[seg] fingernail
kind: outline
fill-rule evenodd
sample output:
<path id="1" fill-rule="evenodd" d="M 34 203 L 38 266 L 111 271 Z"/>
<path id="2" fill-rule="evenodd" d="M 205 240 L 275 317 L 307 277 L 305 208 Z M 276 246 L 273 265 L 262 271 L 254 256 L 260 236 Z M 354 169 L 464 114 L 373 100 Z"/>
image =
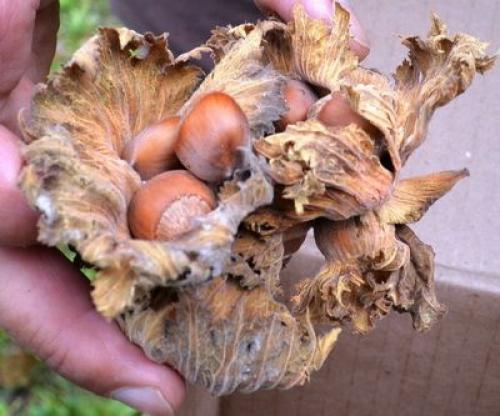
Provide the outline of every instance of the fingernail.
<path id="1" fill-rule="evenodd" d="M 150 416 L 174 416 L 173 408 L 160 391 L 161 390 L 151 387 L 128 387 L 114 390 L 110 395 L 112 399 L 117 400 Z"/>

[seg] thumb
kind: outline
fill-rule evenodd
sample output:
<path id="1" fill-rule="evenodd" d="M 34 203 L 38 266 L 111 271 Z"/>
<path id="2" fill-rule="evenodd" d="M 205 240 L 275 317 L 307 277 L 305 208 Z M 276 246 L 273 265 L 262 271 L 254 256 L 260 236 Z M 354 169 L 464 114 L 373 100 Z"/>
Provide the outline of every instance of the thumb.
<path id="1" fill-rule="evenodd" d="M 95 311 L 89 296 L 89 284 L 58 252 L 40 247 L 34 247 L 29 249 L 0 248 L 0 327 L 4 327 L 11 336 L 23 346 L 28 348 L 62 375 L 79 385 L 98 394 L 116 399 L 151 415 L 172 415 L 184 399 L 185 385 L 179 375 L 171 369 L 148 360 L 141 350 L 128 341 L 115 324 L 108 322 Z"/>
<path id="2" fill-rule="evenodd" d="M 23 194 L 17 186 L 19 172 L 23 163 L 21 153 L 21 148 L 22 144 L 18 138 L 6 128 L 0 125 L 0 226 L 0 245 L 27 246 L 35 243 L 37 233 L 36 228 L 36 224 L 38 216 L 36 212 L 30 208 Z"/>

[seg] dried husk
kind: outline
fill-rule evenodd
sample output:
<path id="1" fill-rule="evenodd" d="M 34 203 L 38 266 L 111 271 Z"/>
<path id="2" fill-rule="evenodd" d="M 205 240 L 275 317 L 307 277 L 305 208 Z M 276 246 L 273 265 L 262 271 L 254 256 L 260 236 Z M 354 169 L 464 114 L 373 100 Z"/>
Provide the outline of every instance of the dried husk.
<path id="1" fill-rule="evenodd" d="M 409 261 L 410 251 L 407 245 L 397 239 L 394 225 L 381 224 L 377 215 L 371 212 L 362 216 L 343 221 L 333 222 L 325 219 L 315 223 L 315 236 L 318 246 L 327 259 L 327 263 L 315 278 L 301 283 L 295 301 L 299 312 L 310 312 L 312 320 L 320 323 L 329 320 L 340 323 L 351 320 L 356 331 L 365 332 L 372 327 L 376 319 L 388 313 L 392 306 L 386 298 L 392 284 L 390 277 L 393 272 L 398 270 Z"/>
<path id="2" fill-rule="evenodd" d="M 329 322 L 341 324 L 351 321 L 355 332 L 364 333 L 372 329 L 376 321 L 394 309 L 398 311 L 411 313 L 415 329 L 420 331 L 429 329 L 444 313 L 446 308 L 436 300 L 434 282 L 434 254 L 431 247 L 422 243 L 406 224 L 418 221 L 435 201 L 446 194 L 458 181 L 469 175 L 467 170 L 455 171 L 446 171 L 435 174 L 403 180 L 397 184 L 389 200 L 376 211 L 371 211 L 344 221 L 318 220 L 315 225 L 315 237 L 318 246 L 326 258 L 326 264 L 314 278 L 301 283 L 294 298 L 297 312 L 310 314 L 312 321 L 320 323 Z"/>
<path id="3" fill-rule="evenodd" d="M 419 221 L 423 216 L 429 207 L 437 200 L 446 194 L 460 180 L 468 176 L 469 172 L 465 169 L 458 171 L 445 171 L 420 177 L 411 178 L 398 182 L 394 189 L 390 200 L 381 207 L 378 212 L 382 222 L 397 224 L 405 224 Z"/>
<path id="4" fill-rule="evenodd" d="M 304 122 L 289 126 L 285 132 L 269 136 L 256 142 L 255 150 L 269 159 L 269 173 L 275 182 L 285 185 L 282 192 L 283 198 L 294 200 L 294 210 L 288 215 L 311 219 L 322 216 L 335 220 L 342 220 L 378 207 L 388 198 L 394 178 L 391 172 L 384 167 L 376 155 L 377 150 L 372 139 L 365 131 L 353 124 L 345 128 L 329 129 L 319 121 L 311 119 Z"/>
<path id="5" fill-rule="evenodd" d="M 178 290 L 174 301 L 155 307 L 154 300 L 151 309 L 125 316 L 126 329 L 132 340 L 143 347 L 148 356 L 159 362 L 167 362 L 183 374 L 189 382 L 200 384 L 215 394 L 229 394 L 237 390 L 248 393 L 264 388 L 289 388 L 307 381 L 311 372 L 319 369 L 335 344 L 340 329 L 336 328 L 318 338 L 307 314 L 298 319 L 293 316 L 286 306 L 273 298 L 272 291 L 262 285 L 249 290 L 240 284 L 240 279 L 247 285 L 251 282 L 249 277 L 259 269 L 265 274 L 265 266 L 260 269 L 256 263 L 246 269 L 237 267 L 239 260 L 234 258 L 234 267 L 230 266 L 228 275 L 203 284 Z M 278 279 L 279 268 L 273 267 L 271 279 Z M 159 298 L 165 300 L 169 296 L 160 293 Z"/>
<path id="6" fill-rule="evenodd" d="M 356 332 L 364 333 L 391 310 L 411 313 L 416 329 L 427 330 L 444 312 L 435 295 L 432 249 L 421 242 L 405 224 L 419 220 L 433 202 L 450 190 L 466 171 L 446 172 L 405 180 L 398 178 L 405 160 L 423 140 L 433 111 L 467 89 L 477 71 L 481 73 L 493 66 L 493 59 L 484 53 L 486 45 L 467 35 L 448 36 L 444 24 L 435 16 L 428 39 L 408 38 L 402 42 L 411 49 L 409 59 L 398 68 L 394 83 L 378 72 L 359 67 L 357 58 L 349 49 L 349 14 L 337 4 L 331 24 L 309 18 L 301 6 L 295 8 L 293 20 L 287 24 L 272 19 L 234 27 L 216 28 L 206 44 L 175 58 L 168 49 L 167 36 L 140 35 L 127 29 L 103 29 L 86 43 L 63 70 L 36 89 L 31 110 L 24 113 L 21 122 L 28 144 L 21 186 L 31 204 L 40 211 L 39 240 L 48 246 L 72 245 L 86 263 L 98 269 L 92 296 L 98 310 L 107 318 L 117 318 L 126 334 L 155 361 L 172 365 L 191 382 L 202 385 L 217 395 L 238 391 L 249 392 L 264 388 L 287 388 L 307 382 L 311 372 L 320 368 L 334 345 L 341 327 L 351 321 Z M 252 138 L 248 147 L 241 149 L 243 164 L 217 190 L 219 204 L 216 210 L 198 220 L 194 230 L 175 242 L 132 240 L 126 220 L 127 206 L 141 182 L 137 173 L 119 157 L 128 140 L 149 125 L 171 115 L 184 115 L 201 95 L 211 91 L 222 91 L 234 97 L 248 118 Z M 295 308 L 290 310 L 280 285 L 280 274 L 290 254 L 285 254 L 287 233 L 299 228 L 304 234 L 312 224 L 327 262 L 318 275 L 302 282 L 294 296 Z M 312 108 L 309 119 L 275 134 L 274 125 L 286 108 L 281 89 L 289 78 L 307 81 L 328 94 Z M 374 136 L 353 124 L 344 128 L 327 128 L 315 117 L 332 94 L 341 91 L 354 109 L 381 133 Z M 210 51 L 216 66 L 207 76 L 191 62 Z M 333 329 L 318 336 L 315 324 L 333 324 Z"/>
<path id="7" fill-rule="evenodd" d="M 128 334 L 148 351 L 154 346 L 149 336 L 136 339 L 134 330 L 151 332 L 149 325 L 138 327 L 151 313 L 158 318 L 164 316 L 151 310 L 154 291 L 162 287 L 190 286 L 215 277 L 212 283 L 223 298 L 239 287 L 235 280 L 256 290 L 240 289 L 241 310 L 262 311 L 262 326 L 255 330 L 256 336 L 269 340 L 258 361 L 238 370 L 247 373 L 250 380 L 211 386 L 221 395 L 235 388 L 249 390 L 276 385 L 285 387 L 304 382 L 312 370 L 318 368 L 331 349 L 336 338 L 337 330 L 319 339 L 310 324 L 297 322 L 284 305 L 273 300 L 271 292 L 278 292 L 278 278 L 282 260 L 274 248 L 282 249 L 281 236 L 270 237 L 272 251 L 260 251 L 253 256 L 246 250 L 245 235 L 235 239 L 239 224 L 246 216 L 260 206 L 272 202 L 273 191 L 250 150 L 246 151 L 246 164 L 227 186 L 230 190 L 214 212 L 200 219 L 198 228 L 182 239 L 171 243 L 131 240 L 126 221 L 127 204 L 140 185 L 140 178 L 119 156 L 126 142 L 148 125 L 168 116 L 185 112 L 200 91 L 223 90 L 237 100 L 248 118 L 252 131 L 257 135 L 273 129 L 273 122 L 284 108 L 280 91 L 284 79 L 270 68 L 259 64 L 258 34 L 237 45 L 237 53 L 223 58 L 221 66 L 198 87 L 201 70 L 189 64 L 186 56 L 176 60 L 168 50 L 165 37 L 142 36 L 127 30 L 104 29 L 81 49 L 67 67 L 36 92 L 31 112 L 24 114 L 24 130 L 28 142 L 32 142 L 25 152 L 27 163 L 21 182 L 26 195 L 41 212 L 39 239 L 50 246 L 68 244 L 75 248 L 85 262 L 98 268 L 93 297 L 99 311 L 109 317 L 122 316 L 121 321 Z M 274 332 L 265 333 L 280 313 L 289 326 L 285 330 L 290 347 L 280 344 L 276 349 L 272 342 L 282 341 Z M 228 354 L 228 366 L 221 375 L 232 379 L 236 374 L 229 364 L 236 358 Z M 205 316 L 204 326 L 209 328 L 222 323 Z M 180 369 L 182 364 L 167 354 L 168 361 Z M 196 289 L 186 290 L 187 296 L 196 300 Z M 263 369 L 260 378 L 252 378 L 256 367 Z M 196 375 L 185 373 L 192 382 L 201 382 Z M 180 315 L 179 328 L 188 322 Z M 276 365 L 281 365 L 280 373 L 273 372 Z M 224 349 L 211 352 L 225 354 Z"/>
<path id="8" fill-rule="evenodd" d="M 356 195 L 357 189 L 365 187 L 378 190 L 380 197 L 377 203 L 381 207 L 390 192 L 402 166 L 409 156 L 424 140 L 429 122 L 436 108 L 441 107 L 466 90 L 477 72 L 482 74 L 493 66 L 495 58 L 485 54 L 487 45 L 468 35 L 458 34 L 452 37 L 448 35 L 446 25 L 434 14 L 431 29 L 426 40 L 416 37 L 405 38 L 402 43 L 410 49 L 409 57 L 396 70 L 394 84 L 385 76 L 375 71 L 352 65 L 331 78 L 334 82 L 327 84 L 307 78 L 311 82 L 327 88 L 332 92 L 344 91 L 353 110 L 366 119 L 382 133 L 380 137 L 364 137 L 360 140 L 369 141 L 372 149 L 364 155 L 373 157 L 373 163 L 380 163 L 383 173 L 373 177 L 363 176 L 367 168 L 366 163 L 350 159 L 347 170 L 337 178 L 342 184 L 350 178 L 360 176 L 355 186 L 343 187 L 315 173 L 313 169 L 299 169 L 299 165 L 310 167 L 311 154 L 325 152 L 325 132 L 318 134 L 318 124 L 309 119 L 306 126 L 289 126 L 285 132 L 261 138 L 255 145 L 255 151 L 268 159 L 270 174 L 276 182 L 284 186 L 282 197 L 293 201 L 287 212 L 290 216 L 303 215 L 308 219 L 323 215 L 337 220 L 340 213 L 332 213 L 330 208 L 338 203 L 339 198 L 345 199 L 345 191 L 349 195 Z M 319 28 L 341 37 L 347 36 L 342 8 L 338 6 L 331 30 L 325 23 L 305 17 L 297 8 L 295 19 L 300 21 L 301 33 L 315 33 Z M 342 48 L 337 55 L 328 55 L 328 60 L 339 61 L 332 66 L 353 62 L 350 55 L 342 55 Z M 350 215 L 358 215 L 367 210 L 377 208 L 361 199 Z M 329 95 L 320 100 L 311 111 L 312 117 L 320 113 L 321 107 L 329 100 Z M 344 146 L 331 150 L 332 158 L 343 159 Z M 302 50 L 293 47 L 293 41 L 288 39 L 288 44 L 280 45 L 280 50 L 287 51 Z M 294 37 L 294 24 L 290 24 L 290 39 Z M 294 151 L 307 146 L 308 152 Z M 311 204 L 311 214 L 307 212 L 307 204 Z M 294 62 L 308 59 L 295 57 Z M 393 176 L 392 181 L 387 181 L 388 174 Z M 316 39 L 320 50 L 323 44 Z M 366 183 L 366 178 L 377 183 Z M 348 134 L 340 131 L 340 136 Z M 345 30 L 341 35 L 338 30 Z M 308 39 L 314 36 L 304 36 Z"/>
<path id="9" fill-rule="evenodd" d="M 140 177 L 119 156 L 126 142 L 148 125 L 181 111 L 199 83 L 201 70 L 185 62 L 177 63 L 167 48 L 165 37 L 141 36 L 130 31 L 105 29 L 92 39 L 67 67 L 46 85 L 40 86 L 34 97 L 32 112 L 25 115 L 25 133 L 28 140 L 34 140 L 25 153 L 28 164 L 21 181 L 28 198 L 41 212 L 39 240 L 51 246 L 66 244 L 75 247 L 84 261 L 99 268 L 93 295 L 97 308 L 107 317 L 114 317 L 143 299 L 145 294 L 158 285 L 183 285 L 205 280 L 221 273 L 230 254 L 234 236 L 242 219 L 259 206 L 270 202 L 273 194 L 271 186 L 255 164 L 248 163 L 250 178 L 237 184 L 238 191 L 202 220 L 197 230 L 181 240 L 172 243 L 148 242 L 131 239 L 126 220 L 128 202 L 140 185 Z M 92 56 L 84 54 L 91 48 Z"/>

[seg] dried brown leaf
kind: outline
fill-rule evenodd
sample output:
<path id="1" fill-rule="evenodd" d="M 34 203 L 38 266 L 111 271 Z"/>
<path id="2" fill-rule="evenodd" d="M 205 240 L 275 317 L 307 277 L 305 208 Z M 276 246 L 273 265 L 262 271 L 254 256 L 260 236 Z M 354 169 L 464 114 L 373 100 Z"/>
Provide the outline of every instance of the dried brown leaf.
<path id="1" fill-rule="evenodd" d="M 354 109 L 382 131 L 396 170 L 425 139 L 429 122 L 435 110 L 444 105 L 465 91 L 471 84 L 477 72 L 481 74 L 492 68 L 496 57 L 486 55 L 487 44 L 471 36 L 460 33 L 454 36 L 448 35 L 447 28 L 437 15 L 433 15 L 431 29 L 426 40 L 419 37 L 410 37 L 403 39 L 403 44 L 409 48 L 409 58 L 398 67 L 395 74 L 395 86 L 391 87 L 384 77 L 363 69 L 351 72 L 347 78 L 345 83 Z M 396 156 L 393 148 L 398 150 L 400 157 Z M 370 81 L 365 83 L 362 78 Z"/>
<path id="2" fill-rule="evenodd" d="M 395 187 L 391 197 L 378 211 L 380 217 L 383 222 L 391 224 L 405 224 L 419 221 L 432 204 L 451 190 L 454 185 L 460 180 L 469 175 L 468 171 L 465 169 L 458 171 L 446 171 L 419 177 L 412 178 L 400 181 Z"/>
<path id="3" fill-rule="evenodd" d="M 242 225 L 247 229 L 262 236 L 268 236 L 277 233 L 281 233 L 297 224 L 297 221 L 285 216 L 279 210 L 268 207 L 264 207 L 255 211 L 245 218 Z"/>
<path id="4" fill-rule="evenodd" d="M 398 144 L 398 134 L 400 134 L 396 110 L 396 93 L 390 83 L 388 78 L 378 72 L 364 68 L 360 67 L 351 72 L 345 77 L 344 82 L 343 89 L 349 99 L 352 109 L 368 121 L 382 133 L 379 154 L 382 160 L 383 156 L 386 151 L 390 159 L 391 169 L 397 173 L 401 168 L 401 161 Z"/>
<path id="5" fill-rule="evenodd" d="M 318 224 L 314 230 L 319 245 L 327 259 L 327 263 L 313 279 L 307 279 L 299 285 L 297 294 L 293 299 L 298 313 L 309 313 L 313 322 L 343 324 L 351 322 L 356 332 L 364 333 L 373 328 L 375 322 L 394 309 L 400 312 L 409 312 L 412 316 L 415 328 L 420 331 L 427 330 L 444 315 L 446 308 L 437 301 L 435 290 L 434 273 L 434 254 L 431 247 L 423 244 L 407 226 L 398 226 L 394 235 L 394 226 L 383 226 L 377 231 L 374 215 L 371 220 L 355 224 L 350 220 L 339 226 L 337 222 L 330 224 L 330 229 L 324 229 L 325 224 Z M 383 267 L 378 264 L 383 257 L 394 259 Z M 391 231 L 381 238 L 383 228 Z M 375 233 L 380 237 L 369 237 Z"/>
<path id="6" fill-rule="evenodd" d="M 143 347 L 148 357 L 160 363 L 167 362 L 184 375 L 189 382 L 201 385 L 216 395 L 229 394 L 237 390 L 248 393 L 261 389 L 278 388 L 287 388 L 303 384 L 313 370 L 319 369 L 332 348 L 340 331 L 336 328 L 323 337 L 317 337 L 310 322 L 305 316 L 303 320 L 296 320 L 284 305 L 274 300 L 265 288 L 259 287 L 252 290 L 244 289 L 232 279 L 218 278 L 209 283 L 189 288 L 178 292 L 176 301 L 168 303 L 155 310 L 138 311 L 127 317 L 126 331 L 131 340 Z"/>
<path id="7" fill-rule="evenodd" d="M 395 305 L 402 309 L 411 313 L 414 327 L 419 331 L 424 331 L 430 329 L 446 312 L 446 307 L 438 302 L 435 291 L 434 268 L 434 253 L 431 247 L 423 243 L 408 226 L 403 225 L 397 227 L 397 237 L 410 248 L 411 255 L 410 260 L 397 274 L 398 282 L 391 295 Z"/>
<path id="8" fill-rule="evenodd" d="M 71 244 L 80 254 L 82 259 L 98 269 L 93 297 L 98 310 L 106 316 L 113 317 L 128 307 L 147 301 L 149 291 L 156 286 L 181 285 L 204 280 L 221 273 L 230 255 L 234 238 L 241 220 L 258 207 L 272 202 L 273 190 L 254 162 L 248 180 L 238 182 L 238 192 L 228 198 L 200 222 L 192 233 L 177 242 L 150 242 L 131 239 L 126 219 L 128 202 L 141 183 L 139 177 L 128 164 L 119 157 L 125 142 L 146 126 L 180 110 L 198 83 L 199 70 L 186 64 L 174 63 L 164 37 L 140 36 L 134 33 L 107 29 L 91 40 L 89 60 L 80 57 L 47 84 L 40 87 L 34 97 L 33 108 L 24 125 L 27 138 L 32 142 L 25 152 L 27 165 L 22 174 L 21 185 L 29 201 L 41 212 L 39 240 L 48 245 Z M 89 85 L 86 73 L 90 60 L 97 58 L 92 68 L 93 81 Z M 149 52 L 139 57 L 131 56 L 131 52 L 141 48 Z M 85 62 L 86 67 L 78 68 L 78 62 Z"/>
<path id="9" fill-rule="evenodd" d="M 285 132 L 269 136 L 255 142 L 256 151 L 269 159 L 269 173 L 278 184 L 286 185 L 283 192 L 283 198 L 294 200 L 296 214 L 310 218 L 316 216 L 325 216 L 334 220 L 345 219 L 379 207 L 389 195 L 394 177 L 380 162 L 376 155 L 374 140 L 365 132 L 354 124 L 342 129 L 329 129 L 316 119 L 308 121 L 289 126 Z"/>
<path id="10" fill-rule="evenodd" d="M 256 26 L 250 23 L 246 23 L 244 24 L 233 27 L 229 25 L 224 27 L 218 26 L 212 30 L 210 38 L 207 40 L 206 45 L 212 51 L 212 55 L 215 65 L 226 55 L 227 55 L 239 40 L 245 38 Z"/>
<path id="11" fill-rule="evenodd" d="M 403 44 L 409 48 L 409 60 L 405 60 L 396 71 L 395 76 L 398 99 L 397 113 L 400 121 L 399 125 L 404 129 L 399 146 L 402 160 L 405 161 L 409 156 L 422 142 L 425 138 L 429 121 L 436 108 L 443 106 L 466 90 L 474 79 L 476 72 L 483 73 L 492 68 L 495 58 L 487 55 L 485 51 L 488 45 L 471 36 L 459 33 L 454 36 L 448 35 L 447 28 L 437 15 L 433 15 L 431 28 L 426 40 L 416 37 L 408 37 L 403 40 Z"/>
<path id="12" fill-rule="evenodd" d="M 273 295 L 277 295 L 280 291 L 279 275 L 281 270 L 283 260 L 284 250 L 282 235 L 281 233 L 274 233 L 273 235 L 262 237 L 247 231 L 241 231 L 237 236 L 233 245 L 231 259 L 230 263 L 225 267 L 225 273 L 232 278 L 238 280 L 243 287 L 252 288 L 259 286 L 263 286 Z"/>
<path id="13" fill-rule="evenodd" d="M 327 262 L 320 272 L 313 279 L 307 279 L 300 284 L 294 300 L 298 313 L 309 313 L 313 322 L 344 324 L 351 321 L 356 332 L 365 333 L 373 327 L 376 321 L 390 312 L 394 305 L 389 295 L 394 291 L 396 279 L 393 271 L 398 271 L 409 262 L 410 251 L 407 245 L 396 238 L 394 226 L 381 223 L 377 215 L 371 212 L 362 216 L 339 222 L 324 220 L 317 221 L 315 225 L 315 236 L 318 247 L 326 257 Z"/>
<path id="14" fill-rule="evenodd" d="M 291 36 L 293 71 L 298 77 L 316 85 L 326 88 L 331 91 L 335 91 L 339 89 L 341 78 L 358 65 L 358 58 L 349 48 L 350 35 L 349 30 L 350 13 L 335 2 L 335 14 L 331 24 L 310 18 L 302 6 L 295 6 L 293 18 L 289 24 Z"/>
<path id="15" fill-rule="evenodd" d="M 8 348 L 0 352 L 0 388 L 4 391 L 7 389 L 19 390 L 24 388 L 28 388 L 34 383 L 36 374 L 36 368 L 39 362 L 32 354 L 22 350 L 18 347 L 13 345 Z"/>

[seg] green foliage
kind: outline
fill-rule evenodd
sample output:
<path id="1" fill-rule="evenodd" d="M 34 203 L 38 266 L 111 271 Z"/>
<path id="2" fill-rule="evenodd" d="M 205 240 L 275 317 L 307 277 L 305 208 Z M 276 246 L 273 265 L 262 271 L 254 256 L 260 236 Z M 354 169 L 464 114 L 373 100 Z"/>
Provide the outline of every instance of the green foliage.
<path id="1" fill-rule="evenodd" d="M 80 47 L 85 40 L 95 33 L 98 27 L 107 26 L 117 26 L 117 21 L 110 15 L 109 0 L 60 0 L 60 13 L 61 23 L 58 38 L 58 43 L 56 55 L 53 65 L 53 69 L 57 69 L 63 64 L 67 62 L 76 49 Z"/>
<path id="2" fill-rule="evenodd" d="M 75 260 L 76 256 L 76 252 L 70 249 L 70 247 L 66 245 L 60 245 L 57 247 L 59 251 L 61 251 L 70 262 L 72 262 Z"/>
<path id="3" fill-rule="evenodd" d="M 121 416 L 133 416 L 139 413 L 115 401 L 103 399 L 90 393 L 83 391 L 60 377 L 52 376 L 50 388 L 42 385 L 37 386 L 31 391 L 32 397 L 31 402 L 25 412 L 26 416 L 112 416 L 116 415 Z"/>
<path id="4" fill-rule="evenodd" d="M 2 331 L 0 331 L 0 352 L 7 347 L 10 343 L 10 341 L 7 335 Z M 1 412 L 0 415 L 1 416 Z"/>
<path id="5" fill-rule="evenodd" d="M 17 415 L 24 416 L 137 416 L 137 412 L 118 402 L 101 398 L 78 388 L 62 378 L 51 373 L 47 369 L 43 369 L 33 381 L 33 386 L 28 389 L 22 389 L 12 390 L 0 389 L 0 416 L 13 416 Z"/>
<path id="6" fill-rule="evenodd" d="M 68 246 L 66 245 L 60 245 L 56 248 L 58 248 L 70 262 L 76 263 L 80 269 L 80 271 L 92 282 L 95 278 L 98 271 L 93 267 L 89 267 L 89 265 L 83 262 L 78 253 Z"/>
<path id="7" fill-rule="evenodd" d="M 38 363 L 25 375 L 29 378 L 20 385 L 13 385 L 8 388 L 0 384 L 0 416 L 116 416 L 135 416 L 140 414 L 118 402 L 102 398 L 81 389 L 54 373 L 42 364 Z M 3 344 L 3 349 L 0 345 L 0 361 L 3 353 L 7 355 L 7 351 L 16 348 L 4 333 L 0 331 L 0 339 Z"/>

